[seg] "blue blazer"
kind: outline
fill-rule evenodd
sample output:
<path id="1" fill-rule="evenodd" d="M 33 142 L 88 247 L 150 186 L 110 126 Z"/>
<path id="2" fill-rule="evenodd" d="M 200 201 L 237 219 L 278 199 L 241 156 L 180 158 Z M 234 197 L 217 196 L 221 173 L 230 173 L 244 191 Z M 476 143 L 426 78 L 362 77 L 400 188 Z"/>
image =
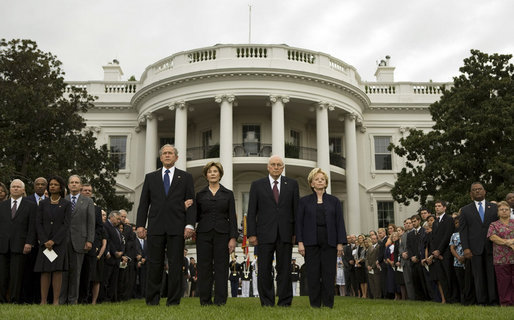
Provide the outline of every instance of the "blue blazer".
<path id="1" fill-rule="evenodd" d="M 296 223 L 296 238 L 298 242 L 303 242 L 305 246 L 314 245 L 318 244 L 317 237 L 316 218 L 317 196 L 314 192 L 313 194 L 300 198 Z M 323 196 L 323 205 L 325 209 L 325 218 L 329 245 L 335 247 L 339 244 L 346 244 L 347 242 L 344 220 L 343 217 L 341 203 L 337 197 L 324 193 Z"/>

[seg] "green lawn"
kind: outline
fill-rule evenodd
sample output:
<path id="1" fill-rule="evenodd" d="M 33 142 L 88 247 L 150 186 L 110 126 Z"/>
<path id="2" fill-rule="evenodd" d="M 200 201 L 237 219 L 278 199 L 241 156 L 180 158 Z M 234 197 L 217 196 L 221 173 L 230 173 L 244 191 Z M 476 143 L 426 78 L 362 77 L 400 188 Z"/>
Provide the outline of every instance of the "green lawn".
<path id="1" fill-rule="evenodd" d="M 204 320 L 215 319 L 320 319 L 384 320 L 403 319 L 455 319 L 514 320 L 514 306 L 509 308 L 450 305 L 444 305 L 428 302 L 370 300 L 346 297 L 336 297 L 334 309 L 314 309 L 310 308 L 307 297 L 295 297 L 291 308 L 261 308 L 258 298 L 229 298 L 226 306 L 222 307 L 211 306 L 207 307 L 201 307 L 197 298 L 184 298 L 179 306 L 166 308 L 164 299 L 158 307 L 147 307 L 143 300 L 134 300 L 127 302 L 112 304 L 108 303 L 95 306 L 88 305 L 70 306 L 0 305 L 0 319 L 14 319 L 18 320 L 33 319 L 186 319 Z"/>

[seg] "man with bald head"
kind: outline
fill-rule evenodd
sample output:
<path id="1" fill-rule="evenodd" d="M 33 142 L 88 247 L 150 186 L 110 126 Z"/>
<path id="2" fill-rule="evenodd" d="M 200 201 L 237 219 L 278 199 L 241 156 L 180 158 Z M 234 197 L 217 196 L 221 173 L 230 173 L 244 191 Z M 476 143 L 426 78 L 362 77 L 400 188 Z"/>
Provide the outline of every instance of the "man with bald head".
<path id="1" fill-rule="evenodd" d="M 262 306 L 275 306 L 275 293 L 272 276 L 272 265 L 274 253 L 276 258 L 278 306 L 290 306 L 293 298 L 292 285 L 290 274 L 290 264 L 292 256 L 292 248 L 294 241 L 295 221 L 299 197 L 299 190 L 297 181 L 283 176 L 284 162 L 280 156 L 272 156 L 269 160 L 267 167 L 269 173 L 267 177 L 254 181 L 251 186 L 249 200 L 247 221 L 249 241 L 254 246 L 258 245 L 259 258 L 258 263 L 259 274 L 258 279 L 259 296 Z"/>
<path id="2" fill-rule="evenodd" d="M 36 241 L 35 222 L 37 207 L 35 203 L 23 197 L 25 190 L 25 184 L 20 179 L 14 179 L 10 185 L 10 199 L 4 201 L 0 203 L 0 303 L 10 302 L 15 303 L 21 303 L 20 297 L 22 284 L 24 266 L 26 259 L 26 255 L 30 253 Z"/>

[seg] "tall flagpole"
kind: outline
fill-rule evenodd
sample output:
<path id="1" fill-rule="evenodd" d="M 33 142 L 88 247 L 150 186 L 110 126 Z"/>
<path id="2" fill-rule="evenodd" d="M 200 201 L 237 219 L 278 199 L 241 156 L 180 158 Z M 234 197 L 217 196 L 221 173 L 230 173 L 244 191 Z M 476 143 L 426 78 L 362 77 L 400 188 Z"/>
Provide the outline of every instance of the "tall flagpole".
<path id="1" fill-rule="evenodd" d="M 249 38 L 248 42 L 251 43 L 251 11 L 252 7 L 251 5 L 247 5 L 249 6 Z"/>

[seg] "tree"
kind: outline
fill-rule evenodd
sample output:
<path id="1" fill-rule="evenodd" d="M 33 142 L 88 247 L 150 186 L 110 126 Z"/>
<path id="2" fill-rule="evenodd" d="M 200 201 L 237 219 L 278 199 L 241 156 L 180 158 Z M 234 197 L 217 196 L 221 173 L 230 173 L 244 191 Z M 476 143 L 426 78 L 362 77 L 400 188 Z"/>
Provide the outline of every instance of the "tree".
<path id="1" fill-rule="evenodd" d="M 514 65 L 509 62 L 513 55 L 488 54 L 475 50 L 471 50 L 471 56 L 464 60 L 464 66 L 460 68 L 461 74 L 454 78 L 453 88 L 444 91 L 440 101 L 433 103 L 429 108 L 434 124 L 431 131 L 426 133 L 419 130 L 411 130 L 410 135 L 400 140 L 398 145 L 389 146 L 398 155 L 407 159 L 406 166 L 400 173 L 392 191 L 393 197 L 397 202 L 409 204 L 410 200 L 420 201 L 422 205 L 427 204 L 427 197 L 449 201 L 454 205 L 454 210 L 470 202 L 469 192 L 471 183 L 478 181 L 483 183 L 487 191 L 486 198 L 492 200 L 503 200 L 505 195 L 513 190 L 514 180 Z"/>
<path id="2" fill-rule="evenodd" d="M 70 174 L 77 174 L 95 187 L 96 201 L 102 208 L 131 209 L 132 205 L 125 197 L 115 195 L 115 178 L 118 172 L 117 159 L 111 158 L 106 145 L 96 147 L 96 139 L 91 132 L 85 129 L 85 123 L 80 113 L 84 113 L 93 106 L 94 98 L 84 89 L 67 87 L 63 77 L 64 73 L 61 68 L 61 62 L 51 53 L 41 51 L 33 40 L 9 40 L 1 39 L 0 45 L 0 181 L 6 182 L 19 177 L 30 187 L 35 178 L 41 176 L 47 177 L 56 174 L 66 179 Z"/>

